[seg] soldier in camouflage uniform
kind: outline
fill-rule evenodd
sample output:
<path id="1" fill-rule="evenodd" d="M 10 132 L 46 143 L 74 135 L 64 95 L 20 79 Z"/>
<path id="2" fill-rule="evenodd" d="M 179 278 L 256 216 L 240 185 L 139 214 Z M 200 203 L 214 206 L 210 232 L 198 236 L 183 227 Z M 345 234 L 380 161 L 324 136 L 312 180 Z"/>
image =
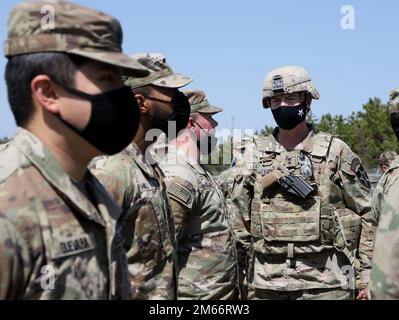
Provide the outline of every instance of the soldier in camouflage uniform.
<path id="1" fill-rule="evenodd" d="M 240 142 L 234 149 L 233 154 L 233 159 L 231 165 L 231 167 L 226 170 L 222 171 L 215 179 L 220 186 L 226 198 L 231 191 L 234 184 L 235 177 L 240 171 L 243 164 L 243 155 L 245 151 L 247 146 L 253 141 L 253 137 L 243 137 Z"/>
<path id="2" fill-rule="evenodd" d="M 70 2 L 22 2 L 14 8 L 10 16 L 8 26 L 8 38 L 5 43 L 5 54 L 8 59 L 6 74 L 10 105 L 19 128 L 16 135 L 0 153 L 0 299 L 102 299 L 130 297 L 130 288 L 127 284 L 127 266 L 120 233 L 121 223 L 126 217 L 97 180 L 87 171 L 87 163 L 98 154 L 118 152 L 127 145 L 126 140 L 131 139 L 137 130 L 137 126 L 127 126 L 126 117 L 137 119 L 138 109 L 133 94 L 123 86 L 121 71 L 137 76 L 149 74 L 144 67 L 121 52 L 122 31 L 119 22 L 108 15 Z M 49 29 L 44 27 L 42 8 L 47 8 L 50 3 L 55 13 L 55 26 Z M 96 140 L 97 130 L 108 132 L 116 142 L 112 148 L 103 141 Z M 112 119 L 112 123 L 99 118 L 99 112 Z M 116 103 L 115 95 L 120 96 L 124 104 Z"/>
<path id="3" fill-rule="evenodd" d="M 396 157 L 390 167 L 381 178 L 373 194 L 372 208 L 374 219 L 378 226 L 375 243 L 373 262 L 370 285 L 369 286 L 369 298 L 374 299 L 399 299 L 399 255 L 398 251 L 399 239 L 399 203 L 398 199 L 399 185 L 399 157 Z M 399 140 L 399 89 L 391 92 L 391 123 L 396 135 Z"/>
<path id="4" fill-rule="evenodd" d="M 396 152 L 392 151 L 386 151 L 382 153 L 379 158 L 380 169 L 382 173 L 385 173 L 389 168 L 392 162 L 393 161 L 394 161 L 397 156 Z"/>
<path id="5" fill-rule="evenodd" d="M 381 154 L 379 158 L 380 168 L 382 174 L 377 183 L 373 191 L 372 200 L 372 222 L 375 227 L 377 227 L 379 222 L 380 214 L 380 210 L 382 206 L 382 202 L 384 201 L 384 195 L 386 186 L 391 184 L 392 174 L 384 175 L 389 170 L 391 166 L 396 167 L 399 161 L 398 156 L 395 151 L 386 151 Z M 392 170 L 389 171 L 392 172 Z"/>
<path id="6" fill-rule="evenodd" d="M 234 184 L 234 179 L 237 174 L 238 174 L 237 170 L 240 170 L 235 166 L 234 166 L 222 171 L 216 178 L 215 176 L 215 181 L 217 182 L 221 189 L 225 197 L 227 197 L 231 191 Z"/>
<path id="7" fill-rule="evenodd" d="M 211 174 L 199 164 L 200 148 L 205 156 L 214 149 L 214 130 L 218 123 L 211 116 L 223 110 L 210 105 L 202 91 L 184 91 L 190 100 L 191 108 L 191 113 L 187 129 L 175 140 L 168 145 L 167 155 L 160 164 L 167 178 L 166 183 L 171 206 L 174 215 L 178 246 L 179 282 L 178 299 L 237 299 L 237 260 L 234 241 L 231 228 L 227 218 L 227 213 L 224 196 Z"/>
<path id="8" fill-rule="evenodd" d="M 131 287 L 134 299 L 176 299 L 177 285 L 177 260 L 173 216 L 170 210 L 164 183 L 164 175 L 147 150 L 153 141 L 146 135 L 152 130 L 156 136 L 168 127 L 168 112 L 176 114 L 182 107 L 186 109 L 187 118 L 180 124 L 179 119 L 175 119 L 177 126 L 186 127 L 189 115 L 189 104 L 187 98 L 177 89 L 190 83 L 192 79 L 173 72 L 162 55 L 152 53 L 150 54 L 139 54 L 132 56 L 151 70 L 151 74 L 145 78 L 129 78 L 125 81 L 132 89 L 139 104 L 141 114 L 139 130 L 130 145 L 120 153 L 114 156 L 102 157 L 93 161 L 92 171 L 122 208 L 136 211 L 129 222 L 123 229 L 123 237 L 127 241 L 126 246 Z M 181 95 L 184 100 L 180 102 L 173 97 Z"/>
<path id="9" fill-rule="evenodd" d="M 250 263 L 239 266 L 242 272 L 247 272 L 250 298 L 261 299 L 348 299 L 351 293 L 343 287 L 354 283 L 354 273 L 350 264 L 362 273 L 363 288 L 367 285 L 369 273 L 373 234 L 369 219 L 370 205 L 367 196 L 371 185 L 359 159 L 343 141 L 327 133 L 318 132 L 305 121 L 312 99 L 318 99 L 319 95 L 306 71 L 298 67 L 282 67 L 272 71 L 266 76 L 263 92 L 263 104 L 265 108 L 270 108 L 278 125 L 272 135 L 257 139 L 252 148 L 248 148 L 245 155 L 245 166 L 237 178 L 230 198 L 234 209 L 234 227 L 238 240 L 238 248 L 241 263 Z M 253 247 L 254 254 L 247 257 L 245 253 Z"/>

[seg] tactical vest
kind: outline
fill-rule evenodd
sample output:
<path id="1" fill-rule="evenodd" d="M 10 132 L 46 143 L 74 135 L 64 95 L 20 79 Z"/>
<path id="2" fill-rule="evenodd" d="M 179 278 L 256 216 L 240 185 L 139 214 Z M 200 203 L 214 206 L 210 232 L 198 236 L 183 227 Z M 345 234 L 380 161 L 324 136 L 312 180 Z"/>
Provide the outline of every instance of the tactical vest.
<path id="1" fill-rule="evenodd" d="M 275 141 L 272 136 L 258 144 L 259 152 L 252 169 L 256 177 L 254 188 L 254 197 L 251 204 L 251 232 L 253 236 L 255 250 L 265 254 L 283 254 L 291 258 L 296 254 L 315 253 L 334 248 L 345 253 L 353 264 L 353 253 L 348 252 L 357 248 L 361 227 L 361 217 L 345 206 L 344 198 L 341 190 L 336 183 L 339 178 L 341 164 L 338 157 L 329 156 L 329 150 L 334 137 L 324 133 L 318 133 L 312 138 L 313 146 L 309 153 L 303 150 L 285 151 L 280 153 L 275 151 Z M 288 193 L 281 188 L 278 183 L 269 188 L 264 189 L 259 180 L 268 173 L 276 169 L 280 162 L 293 174 L 301 176 L 313 186 L 314 190 L 311 195 L 304 199 Z"/>

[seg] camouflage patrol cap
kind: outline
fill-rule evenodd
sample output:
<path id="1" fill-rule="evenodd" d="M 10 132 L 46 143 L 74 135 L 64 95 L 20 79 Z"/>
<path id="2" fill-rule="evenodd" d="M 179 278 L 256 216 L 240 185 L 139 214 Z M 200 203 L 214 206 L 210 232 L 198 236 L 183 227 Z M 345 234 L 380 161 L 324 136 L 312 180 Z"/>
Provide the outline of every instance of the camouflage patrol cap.
<path id="1" fill-rule="evenodd" d="M 113 17 L 104 13 L 66 1 L 46 0 L 47 1 L 22 2 L 15 6 L 9 17 L 8 24 L 8 37 L 4 44 L 4 54 L 8 58 L 18 55 L 42 52 L 63 52 L 77 55 L 123 68 L 125 74 L 133 76 L 145 76 L 149 74 L 148 70 L 134 59 L 122 53 L 122 43 L 123 33 L 119 21 Z M 55 20 L 51 23 L 51 14 Z"/>
<path id="2" fill-rule="evenodd" d="M 267 75 L 264 82 L 263 91 L 263 99 L 262 101 L 264 108 L 268 108 L 269 106 L 268 98 L 278 95 L 286 94 L 290 93 L 306 91 L 312 95 L 313 99 L 319 99 L 319 94 L 317 90 L 313 84 L 309 75 L 303 68 L 295 66 L 286 66 L 275 69 L 269 73 Z"/>
<path id="3" fill-rule="evenodd" d="M 208 101 L 204 92 L 200 90 L 186 90 L 182 92 L 187 96 L 189 100 L 191 108 L 191 113 L 200 113 L 215 114 L 220 112 L 224 110 L 223 109 L 215 106 L 210 105 Z"/>
<path id="4" fill-rule="evenodd" d="M 140 53 L 131 56 L 138 61 L 143 65 L 150 70 L 149 76 L 140 79 L 134 78 L 129 78 L 125 79 L 125 84 L 130 86 L 133 89 L 145 86 L 151 84 L 159 87 L 174 88 L 179 88 L 187 85 L 193 81 L 192 79 L 184 75 L 178 74 L 173 72 L 172 68 L 167 64 L 166 59 L 162 54 L 156 53 Z"/>

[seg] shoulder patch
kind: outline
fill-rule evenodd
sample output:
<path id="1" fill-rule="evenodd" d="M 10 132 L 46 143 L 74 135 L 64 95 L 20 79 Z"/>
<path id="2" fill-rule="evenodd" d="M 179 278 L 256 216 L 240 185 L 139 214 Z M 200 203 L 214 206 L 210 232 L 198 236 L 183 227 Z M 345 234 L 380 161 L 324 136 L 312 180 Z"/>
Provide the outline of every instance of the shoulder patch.
<path id="1" fill-rule="evenodd" d="M 168 195 L 173 199 L 177 201 L 186 207 L 191 209 L 194 201 L 194 188 L 192 184 L 185 180 L 175 177 L 175 178 L 168 182 L 166 182 Z"/>
<path id="2" fill-rule="evenodd" d="M 341 162 L 341 167 L 342 171 L 350 175 L 354 176 L 361 166 L 361 162 L 359 157 L 356 154 L 349 150 L 343 152 Z"/>
<path id="3" fill-rule="evenodd" d="M 360 169 L 361 163 L 359 158 L 353 154 L 352 154 L 350 158 L 349 160 L 348 158 L 348 164 L 350 164 L 351 170 L 355 172 L 356 172 Z"/>
<path id="4" fill-rule="evenodd" d="M 346 146 L 342 153 L 341 164 L 341 170 L 345 173 L 349 175 L 354 177 L 356 176 L 359 181 L 365 188 L 370 189 L 371 187 L 371 183 L 368 176 L 366 171 L 363 166 L 360 159 L 350 148 Z"/>

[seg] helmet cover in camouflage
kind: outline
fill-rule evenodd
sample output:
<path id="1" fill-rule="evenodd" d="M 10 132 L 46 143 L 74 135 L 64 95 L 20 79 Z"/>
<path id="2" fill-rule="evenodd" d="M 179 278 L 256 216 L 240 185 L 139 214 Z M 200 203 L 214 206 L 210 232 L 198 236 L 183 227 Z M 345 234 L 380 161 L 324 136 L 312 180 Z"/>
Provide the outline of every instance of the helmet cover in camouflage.
<path id="1" fill-rule="evenodd" d="M 215 114 L 220 112 L 224 110 L 222 108 L 210 105 L 208 101 L 204 92 L 200 90 L 186 90 L 182 92 L 187 96 L 189 100 L 191 108 L 191 113 L 198 113 Z"/>
<path id="2" fill-rule="evenodd" d="M 125 79 L 125 84 L 130 86 L 133 89 L 145 86 L 151 84 L 159 87 L 172 88 L 179 88 L 187 85 L 192 82 L 192 79 L 184 75 L 174 73 L 172 69 L 168 64 L 165 57 L 161 54 L 157 53 L 141 53 L 130 56 L 138 61 L 143 65 L 150 70 L 150 75 L 144 78 L 139 79 L 130 77 Z"/>
<path id="3" fill-rule="evenodd" d="M 22 2 L 16 5 L 9 16 L 8 25 L 8 37 L 4 44 L 4 55 L 9 58 L 17 55 L 44 52 L 63 52 L 77 55 L 123 68 L 125 74 L 133 76 L 147 76 L 150 72 L 134 59 L 122 53 L 122 46 L 123 32 L 119 21 L 110 15 L 66 1 L 46 0 L 48 1 Z M 53 25 L 48 23 L 47 19 L 53 13 L 54 21 Z"/>
<path id="4" fill-rule="evenodd" d="M 275 69 L 268 73 L 265 79 L 263 89 L 263 99 L 262 101 L 264 108 L 269 108 L 268 102 L 269 98 L 278 95 L 287 94 L 304 91 L 310 93 L 313 99 L 319 99 L 319 95 L 318 91 L 313 84 L 309 75 L 303 68 L 295 66 L 286 66 Z"/>

